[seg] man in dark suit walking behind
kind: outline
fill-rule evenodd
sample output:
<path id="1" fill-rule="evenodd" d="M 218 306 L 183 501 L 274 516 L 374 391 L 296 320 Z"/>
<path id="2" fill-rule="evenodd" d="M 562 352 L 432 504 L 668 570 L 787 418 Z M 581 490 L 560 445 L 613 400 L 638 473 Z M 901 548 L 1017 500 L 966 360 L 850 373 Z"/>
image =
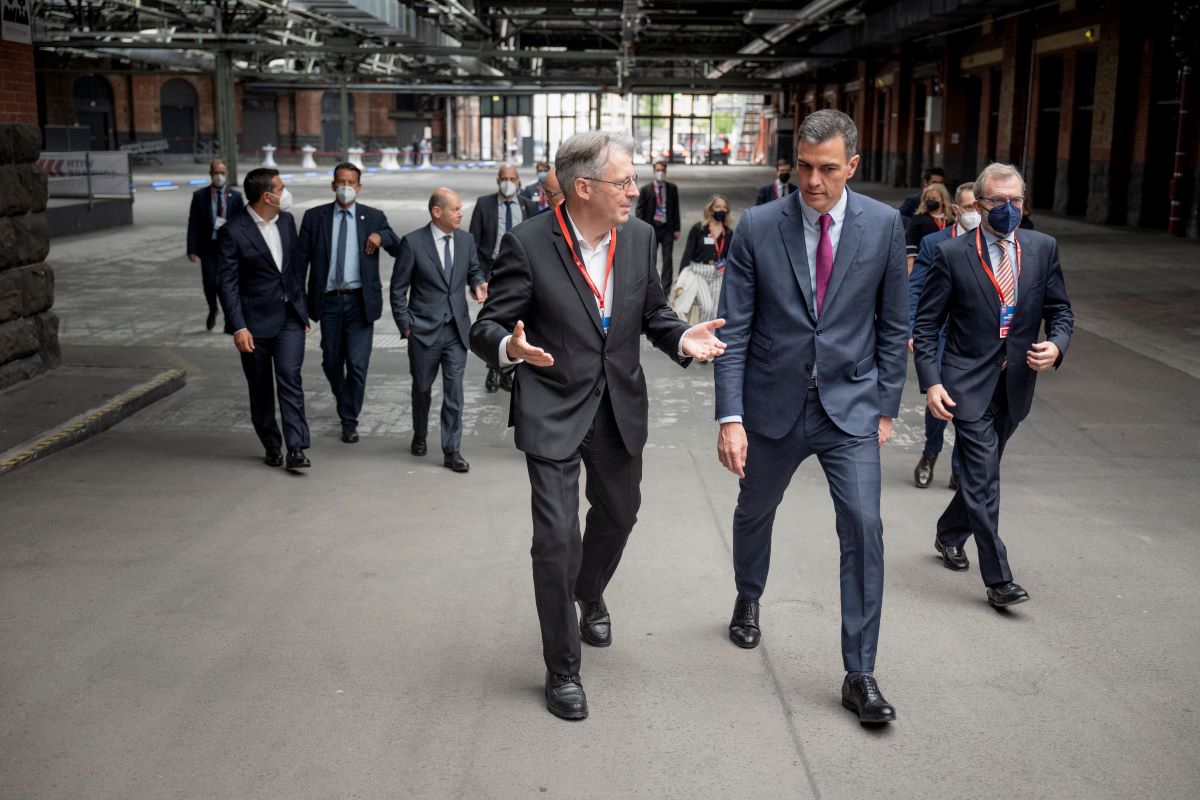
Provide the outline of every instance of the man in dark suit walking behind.
<path id="1" fill-rule="evenodd" d="M 208 307 L 206 330 L 214 329 L 218 310 L 217 262 L 218 254 L 218 232 L 227 221 L 240 213 L 244 207 L 241 193 L 227 185 L 227 166 L 220 159 L 211 161 L 209 169 L 211 184 L 194 191 L 189 212 L 187 235 L 187 257 L 193 263 L 199 260 L 202 271 L 202 284 Z"/>
<path id="2" fill-rule="evenodd" d="M 1031 408 L 1037 374 L 1060 365 L 1073 331 L 1074 320 L 1054 238 L 1030 230 L 1016 235 L 1026 200 L 1024 180 L 1013 165 L 993 163 L 983 170 L 974 185 L 975 199 L 982 213 L 981 225 L 972 233 L 939 243 L 920 298 L 913 330 L 914 356 L 919 381 L 933 416 L 954 423 L 960 470 L 958 489 L 938 522 L 934 545 L 947 568 L 962 572 L 970 567 L 962 546 L 974 534 L 988 603 L 999 609 L 1029 600 L 1028 592 L 1012 580 L 1006 549 L 999 535 L 1000 463 L 1006 443 Z M 938 338 L 945 322 L 947 326 L 944 354 L 938 353 Z M 1046 341 L 1037 342 L 1044 324 Z"/>
<path id="3" fill-rule="evenodd" d="M 905 242 L 897 211 L 847 189 L 846 183 L 858 167 L 857 130 L 851 117 L 828 108 L 808 116 L 797 130 L 798 191 L 781 200 L 746 211 L 737 227 L 725 275 L 719 313 L 727 318 L 728 354 L 716 364 L 716 414 L 721 426 L 717 451 L 722 464 L 742 479 L 733 522 L 733 553 L 737 594 L 728 636 L 738 646 L 751 649 L 760 643 L 759 600 L 765 589 L 775 513 L 797 468 L 809 455 L 816 455 L 826 476 L 835 509 L 840 552 L 843 681 L 841 702 L 864 722 L 891 722 L 896 713 L 883 697 L 873 675 L 881 615 L 884 568 L 880 504 L 881 482 L 880 447 L 890 439 L 906 373 L 908 321 Z"/>
<path id="4" fill-rule="evenodd" d="M 724 321 L 716 320 L 690 328 L 669 309 L 655 270 L 653 229 L 629 215 L 638 193 L 631 157 L 637 144 L 630 137 L 593 131 L 577 133 L 561 144 L 556 156 L 556 174 L 566 195 L 565 203 L 505 235 L 489 288 L 488 300 L 471 330 L 471 350 L 495 369 L 516 367 L 509 424 L 515 427 L 515 444 L 526 456 L 532 494 L 534 584 L 546 670 L 545 694 L 548 711 L 564 719 L 584 719 L 588 712 L 580 675 L 580 639 L 598 648 L 611 644 L 611 622 L 603 594 L 616 569 L 639 510 L 643 447 L 647 438 L 647 389 L 640 363 L 640 339 L 642 335 L 679 364 L 716 357 L 725 346 L 712 334 Z M 578 514 L 580 463 L 587 473 L 586 495 L 590 506 L 581 543 Z"/>
<path id="5" fill-rule="evenodd" d="M 797 187 L 790 182 L 793 164 L 789 157 L 781 157 L 777 159 L 776 170 L 777 175 L 775 181 L 759 188 L 756 197 L 756 205 L 762 205 L 789 195 L 797 191 Z"/>
<path id="6" fill-rule="evenodd" d="M 678 186 L 666 180 L 667 166 L 666 161 L 658 161 L 653 164 L 653 181 L 643 186 L 639 193 L 636 210 L 637 218 L 651 225 L 661 254 L 661 282 L 664 293 L 669 296 L 673 278 L 673 244 L 680 236 L 681 227 Z"/>
<path id="7" fill-rule="evenodd" d="M 413 437 L 410 450 L 416 456 L 425 456 L 432 386 L 440 366 L 443 382 L 440 427 L 444 466 L 460 474 L 469 471 L 469 464 L 461 454 L 463 387 L 470 324 L 465 295 L 468 288 L 477 302 L 485 301 L 488 290 L 471 235 L 459 230 L 462 219 L 462 199 L 450 189 L 440 188 L 433 192 L 428 204 L 431 223 L 404 236 L 392 274 L 390 292 L 393 317 L 402 336 L 407 339 L 412 388 Z"/>
<path id="8" fill-rule="evenodd" d="M 306 210 L 300 229 L 301 263 L 308 272 L 308 302 L 311 319 L 321 325 L 322 366 L 335 397 L 343 443 L 359 442 L 358 419 L 363 405 L 367 372 L 372 349 L 374 322 L 381 317 L 383 304 L 378 252 L 381 247 L 396 257 L 399 253 L 399 241 L 390 228 L 383 212 L 357 202 L 362 190 L 360 169 L 349 162 L 335 166 L 332 188 L 336 196 L 335 202 Z"/>
<path id="9" fill-rule="evenodd" d="M 305 417 L 301 372 L 306 334 L 309 330 L 304 268 L 294 218 L 287 211 L 293 200 L 275 168 L 253 169 L 242 182 L 248 204 L 245 213 L 232 218 L 219 232 L 218 290 L 228 329 L 232 331 L 249 387 L 252 421 L 266 452 L 264 461 L 269 467 L 285 464 L 280 445 L 287 444 L 286 468 L 293 470 L 312 466 L 304 451 L 309 447 L 309 430 Z M 282 437 L 275 415 L 276 390 L 283 426 Z"/>

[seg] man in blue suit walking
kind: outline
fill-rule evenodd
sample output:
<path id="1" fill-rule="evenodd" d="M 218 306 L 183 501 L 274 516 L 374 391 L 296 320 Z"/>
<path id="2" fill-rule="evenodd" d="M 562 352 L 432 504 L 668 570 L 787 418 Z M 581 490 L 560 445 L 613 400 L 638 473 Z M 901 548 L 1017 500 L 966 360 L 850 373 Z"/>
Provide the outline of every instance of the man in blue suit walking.
<path id="1" fill-rule="evenodd" d="M 726 354 L 716 362 L 716 414 L 721 426 L 717 452 L 723 465 L 742 479 L 733 524 L 735 578 L 738 592 L 729 631 L 732 642 L 749 649 L 760 643 L 759 604 L 768 573 L 773 521 L 792 476 L 806 456 L 818 456 L 834 502 L 841 557 L 842 654 L 846 673 L 841 702 L 864 722 L 894 721 L 895 710 L 883 697 L 873 674 L 881 613 L 884 569 L 880 504 L 881 475 L 879 447 L 890 439 L 905 377 L 908 322 L 904 231 L 896 210 L 850 191 L 845 185 L 858 166 L 856 126 L 845 113 L 826 108 L 807 117 L 798 130 L 797 171 L 799 190 L 777 202 L 746 210 L 737 228 L 724 279 L 719 316 L 726 318 Z"/>

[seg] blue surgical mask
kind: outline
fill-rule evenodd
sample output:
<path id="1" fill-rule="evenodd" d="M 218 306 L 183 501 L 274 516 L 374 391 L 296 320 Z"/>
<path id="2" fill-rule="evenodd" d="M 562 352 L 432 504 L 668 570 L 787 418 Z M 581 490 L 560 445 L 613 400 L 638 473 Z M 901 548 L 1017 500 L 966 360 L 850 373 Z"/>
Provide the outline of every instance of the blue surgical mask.
<path id="1" fill-rule="evenodd" d="M 1005 236 L 1018 227 L 1022 217 L 1021 211 L 1009 203 L 994 206 L 988 213 L 989 226 L 1001 236 Z"/>

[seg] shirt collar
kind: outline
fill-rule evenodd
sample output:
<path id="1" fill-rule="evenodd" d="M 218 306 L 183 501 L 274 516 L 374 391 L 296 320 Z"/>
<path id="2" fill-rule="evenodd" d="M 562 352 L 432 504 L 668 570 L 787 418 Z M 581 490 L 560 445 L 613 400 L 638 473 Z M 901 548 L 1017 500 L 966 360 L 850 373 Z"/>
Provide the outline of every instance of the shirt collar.
<path id="1" fill-rule="evenodd" d="M 334 215 L 342 211 L 349 211 L 353 218 L 357 218 L 357 206 L 356 202 L 351 204 L 348 208 L 344 208 L 335 201 L 333 205 Z"/>
<path id="2" fill-rule="evenodd" d="M 570 216 L 564 203 L 561 207 L 574 235 L 576 241 L 579 245 L 581 250 L 587 248 L 590 253 L 606 247 L 610 244 L 612 232 L 611 228 L 594 248 L 588 244 Z"/>
<path id="3" fill-rule="evenodd" d="M 828 212 L 832 216 L 833 226 L 840 226 L 844 219 L 847 206 L 849 190 L 843 186 L 842 194 L 835 206 Z M 802 212 L 804 218 L 807 223 L 819 228 L 819 220 L 823 213 L 808 206 L 803 199 L 803 194 L 799 193 Z"/>
<path id="4" fill-rule="evenodd" d="M 269 220 L 265 220 L 258 215 L 251 206 L 247 205 L 245 208 L 257 225 L 262 226 L 273 225 L 280 219 L 278 214 L 273 217 Z"/>
<path id="5" fill-rule="evenodd" d="M 984 229 L 982 225 L 978 228 L 982 233 L 985 242 L 989 247 L 995 244 L 998 240 L 1003 239 L 1011 243 L 1011 242 L 1015 241 L 1015 229 L 1005 236 L 1001 237 L 993 235 L 993 234 L 985 229 Z"/>
<path id="6" fill-rule="evenodd" d="M 431 221 L 428 227 L 432 237 L 435 242 L 441 242 L 447 234 L 453 239 L 453 232 L 448 234 L 439 228 Z"/>

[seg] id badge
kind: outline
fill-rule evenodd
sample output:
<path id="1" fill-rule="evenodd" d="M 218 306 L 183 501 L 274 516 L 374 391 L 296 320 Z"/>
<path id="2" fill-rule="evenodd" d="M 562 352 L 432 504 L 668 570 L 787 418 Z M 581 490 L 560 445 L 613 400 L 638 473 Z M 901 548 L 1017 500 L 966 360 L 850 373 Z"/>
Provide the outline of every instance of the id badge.
<path id="1" fill-rule="evenodd" d="M 1015 310 L 1015 306 L 1001 305 L 999 315 L 999 338 L 1007 338 L 1012 322 Z"/>
<path id="2" fill-rule="evenodd" d="M 218 230 L 225 225 L 227 221 L 225 217 L 217 216 L 214 220 L 214 231 Z"/>
<path id="3" fill-rule="evenodd" d="M 602 324 L 602 328 L 604 335 L 608 334 L 611 322 L 611 316 L 603 316 L 601 319 Z"/>
<path id="4" fill-rule="evenodd" d="M 715 239 L 711 236 L 705 236 L 703 240 L 703 244 L 710 246 L 715 245 Z"/>
<path id="5" fill-rule="evenodd" d="M 722 274 L 725 269 L 726 265 L 726 259 L 720 258 L 715 261 L 715 270 L 718 275 Z"/>
<path id="6" fill-rule="evenodd" d="M 666 217 L 665 213 L 658 213 L 656 212 L 654 216 L 654 221 L 658 223 L 666 223 Z"/>

